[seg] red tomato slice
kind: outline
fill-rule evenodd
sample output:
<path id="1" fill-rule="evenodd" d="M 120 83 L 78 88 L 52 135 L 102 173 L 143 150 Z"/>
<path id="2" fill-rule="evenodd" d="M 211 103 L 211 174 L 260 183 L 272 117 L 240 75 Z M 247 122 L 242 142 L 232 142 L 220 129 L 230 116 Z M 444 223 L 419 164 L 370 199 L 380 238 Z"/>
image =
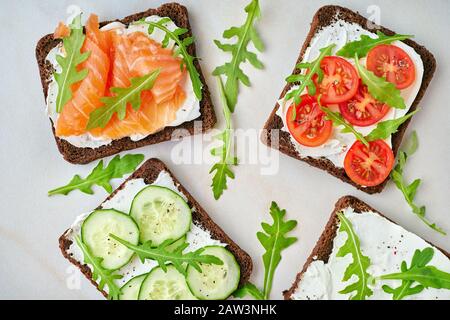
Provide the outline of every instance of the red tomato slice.
<path id="1" fill-rule="evenodd" d="M 390 45 L 382 44 L 384 45 L 379 45 L 373 48 L 368 52 L 366 65 L 368 70 L 372 71 L 376 76 L 383 77 L 388 81 L 395 84 L 398 89 L 404 89 L 411 85 L 415 79 L 415 67 L 413 62 L 409 55 L 402 49 L 394 45 Z"/>
<path id="2" fill-rule="evenodd" d="M 358 88 L 359 78 L 357 72 L 351 63 L 342 58 L 334 56 L 326 56 L 321 62 L 321 68 L 324 74 L 322 81 L 319 85 L 317 74 L 313 78 L 317 89 L 316 95 L 322 94 L 321 102 L 325 104 L 331 104 L 340 103 L 350 99 L 354 96 Z"/>
<path id="3" fill-rule="evenodd" d="M 382 140 L 377 140 L 370 142 L 368 147 L 358 140 L 352 146 L 347 153 L 344 162 L 344 168 L 347 175 L 356 183 L 363 186 L 375 186 L 380 184 L 389 176 L 394 164 L 394 155 L 392 149 Z"/>
<path id="4" fill-rule="evenodd" d="M 354 97 L 349 100 L 339 104 L 339 108 L 341 113 L 345 119 L 349 122 L 354 125 L 361 126 L 368 126 L 373 124 L 377 122 L 383 118 L 389 110 L 391 108 L 386 104 L 378 101 L 371 96 L 368 91 L 367 87 L 360 81 L 359 87 Z"/>
<path id="5" fill-rule="evenodd" d="M 315 98 L 308 95 L 303 95 L 301 98 L 301 103 L 296 106 L 292 104 L 287 111 L 286 118 L 287 125 L 290 132 L 297 142 L 305 146 L 313 147 L 318 146 L 326 142 L 332 133 L 332 121 L 328 120 L 325 120 L 325 113 L 320 108 Z M 296 117 L 293 119 L 294 108 L 296 108 Z"/>

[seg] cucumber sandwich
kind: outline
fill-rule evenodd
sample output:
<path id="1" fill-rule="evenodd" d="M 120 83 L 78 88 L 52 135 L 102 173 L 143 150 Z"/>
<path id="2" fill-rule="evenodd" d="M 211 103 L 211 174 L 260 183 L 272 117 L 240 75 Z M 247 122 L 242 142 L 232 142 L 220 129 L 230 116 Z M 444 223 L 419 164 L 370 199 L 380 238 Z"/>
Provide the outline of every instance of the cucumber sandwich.
<path id="1" fill-rule="evenodd" d="M 248 254 L 232 241 L 173 176 L 163 163 L 156 159 L 150 159 L 133 174 L 95 210 L 79 216 L 73 224 L 59 239 L 60 247 L 64 256 L 72 263 L 80 268 L 83 274 L 109 299 L 132 300 L 207 300 L 226 299 L 242 284 L 247 281 L 252 270 L 252 261 Z"/>

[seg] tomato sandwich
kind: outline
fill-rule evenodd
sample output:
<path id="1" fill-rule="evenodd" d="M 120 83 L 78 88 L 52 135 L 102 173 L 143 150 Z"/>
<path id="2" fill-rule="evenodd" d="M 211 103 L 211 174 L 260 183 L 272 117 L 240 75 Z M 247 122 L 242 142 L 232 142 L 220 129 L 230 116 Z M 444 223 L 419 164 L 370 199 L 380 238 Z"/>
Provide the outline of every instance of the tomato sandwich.
<path id="1" fill-rule="evenodd" d="M 367 193 L 381 192 L 389 179 L 401 141 L 412 116 L 419 111 L 418 106 L 434 74 L 436 63 L 432 54 L 424 47 L 411 40 L 412 35 L 397 34 L 389 29 L 376 25 L 357 13 L 339 6 L 324 6 L 318 10 L 313 19 L 310 31 L 303 46 L 293 73 L 286 78 L 286 84 L 265 126 L 261 140 L 269 146 L 277 146 L 281 152 L 324 170 L 344 181 Z"/>

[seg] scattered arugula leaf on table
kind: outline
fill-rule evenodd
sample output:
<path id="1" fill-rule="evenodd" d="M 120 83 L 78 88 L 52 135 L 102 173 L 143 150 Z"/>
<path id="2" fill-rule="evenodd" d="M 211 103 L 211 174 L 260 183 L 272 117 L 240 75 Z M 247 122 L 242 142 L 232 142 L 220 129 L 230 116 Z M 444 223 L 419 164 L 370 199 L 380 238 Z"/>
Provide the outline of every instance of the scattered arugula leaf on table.
<path id="1" fill-rule="evenodd" d="M 177 28 L 172 31 L 166 25 L 167 23 L 173 21 L 169 18 L 165 17 L 156 22 L 142 20 L 138 23 L 144 23 L 149 25 L 148 29 L 148 33 L 151 34 L 154 32 L 155 28 L 165 32 L 165 36 L 162 42 L 163 49 L 169 45 L 170 40 L 173 40 L 176 44 L 175 55 L 181 55 L 183 59 L 182 67 L 186 66 L 186 68 L 190 76 L 195 96 L 200 102 L 202 99 L 202 89 L 203 85 L 201 81 L 200 76 L 194 64 L 195 57 L 190 54 L 188 48 L 190 45 L 194 43 L 194 38 L 191 36 L 185 36 L 189 30 L 185 28 Z"/>
<path id="2" fill-rule="evenodd" d="M 93 170 L 86 178 L 81 178 L 79 175 L 75 175 L 67 185 L 48 191 L 48 195 L 50 196 L 58 194 L 66 195 L 72 191 L 77 189 L 86 194 L 93 194 L 92 186 L 97 185 L 103 187 L 108 193 L 112 193 L 112 187 L 110 183 L 111 179 L 124 177 L 123 175 L 133 172 L 136 168 L 144 159 L 144 155 L 140 154 L 128 154 L 120 158 L 120 155 L 115 156 L 105 168 L 103 164 L 103 160 L 102 159 Z"/>
<path id="3" fill-rule="evenodd" d="M 249 282 L 245 284 L 240 288 L 236 290 L 233 294 L 234 297 L 239 298 L 243 298 L 247 296 L 251 296 L 252 297 L 256 300 L 265 300 L 265 298 L 264 293 L 260 290 L 253 284 Z"/>
<path id="4" fill-rule="evenodd" d="M 338 293 L 346 294 L 356 291 L 354 295 L 349 298 L 352 300 L 365 300 L 365 298 L 370 296 L 374 293 L 368 286 L 371 276 L 367 271 L 371 262 L 369 257 L 364 255 L 363 254 L 360 247 L 360 241 L 353 228 L 351 223 L 341 211 L 338 215 L 340 222 L 339 232 L 343 232 L 347 233 L 347 238 L 344 244 L 339 249 L 336 256 L 339 257 L 344 257 L 349 254 L 352 254 L 353 261 L 346 269 L 342 281 L 348 281 L 352 276 L 356 276 L 358 280 L 348 286 Z"/>
<path id="5" fill-rule="evenodd" d="M 254 284 L 250 283 L 239 289 L 234 294 L 234 296 L 241 298 L 248 294 L 259 300 L 269 300 L 272 287 L 274 275 L 277 267 L 282 259 L 281 252 L 297 241 L 297 237 L 291 237 L 287 236 L 289 232 L 293 230 L 297 225 L 297 221 L 293 220 L 285 220 L 286 210 L 280 209 L 277 203 L 273 201 L 270 208 L 270 214 L 273 220 L 273 225 L 263 222 L 261 225 L 263 231 L 257 233 L 257 238 L 266 251 L 263 255 L 264 273 L 264 279 L 263 290 L 258 289 Z"/>
<path id="6" fill-rule="evenodd" d="M 367 35 L 361 35 L 360 40 L 353 41 L 349 42 L 343 47 L 337 51 L 336 55 L 348 58 L 352 58 L 356 54 L 361 58 L 366 56 L 369 51 L 374 47 L 381 44 L 389 44 L 395 41 L 400 41 L 414 37 L 411 35 L 407 35 L 395 34 L 391 36 L 386 35 L 380 31 L 377 31 L 377 38 L 373 38 Z"/>
<path id="7" fill-rule="evenodd" d="M 171 264 L 182 274 L 186 276 L 186 264 L 196 269 L 197 271 L 202 272 L 200 264 L 211 264 L 222 265 L 223 263 L 218 257 L 211 255 L 203 255 L 205 248 L 201 248 L 195 251 L 184 253 L 182 252 L 188 247 L 188 243 L 182 243 L 176 248 L 170 251 L 167 247 L 174 242 L 170 239 L 165 241 L 157 247 L 153 246 L 151 241 L 148 241 L 142 244 L 135 245 L 112 234 L 110 234 L 111 237 L 129 249 L 136 253 L 139 258 L 143 262 L 147 259 L 155 260 L 161 268 L 165 271 L 167 270 L 167 263 Z"/>
<path id="8" fill-rule="evenodd" d="M 82 241 L 79 236 L 75 236 L 75 239 L 78 246 L 83 253 L 84 259 L 84 263 L 88 264 L 92 266 L 92 278 L 94 281 L 98 281 L 98 287 L 100 290 L 104 290 L 106 284 L 108 288 L 108 300 L 118 300 L 121 293 L 121 290 L 114 281 L 122 278 L 122 275 L 114 274 L 115 270 L 105 269 L 102 265 L 102 258 L 94 257 L 89 250 L 89 249 Z"/>
<path id="9" fill-rule="evenodd" d="M 220 141 L 221 145 L 211 150 L 212 155 L 220 158 L 218 162 L 214 164 L 209 173 L 215 172 L 212 181 L 212 188 L 215 200 L 218 200 L 227 188 L 227 178 L 234 179 L 234 173 L 230 168 L 230 166 L 236 166 L 239 160 L 233 154 L 233 130 L 231 120 L 231 115 L 225 95 L 224 87 L 221 78 L 217 77 L 222 107 L 226 125 L 225 129 L 215 137 Z"/>
<path id="10" fill-rule="evenodd" d="M 248 51 L 247 46 L 251 41 L 260 53 L 264 50 L 264 45 L 258 34 L 254 25 L 256 20 L 261 17 L 261 13 L 258 0 L 252 0 L 250 4 L 246 6 L 245 10 L 247 14 L 247 18 L 243 26 L 237 27 L 233 27 L 223 32 L 223 38 L 228 39 L 236 37 L 238 41 L 234 44 L 223 43 L 217 40 L 213 40 L 219 49 L 232 54 L 232 60 L 218 67 L 213 71 L 213 75 L 218 76 L 224 75 L 227 78 L 225 84 L 225 94 L 230 111 L 234 112 L 237 101 L 239 82 L 242 82 L 245 86 L 250 86 L 250 81 L 248 77 L 241 68 L 240 65 L 246 61 L 250 62 L 256 69 L 263 69 L 263 64 L 258 59 L 255 53 Z"/>
<path id="11" fill-rule="evenodd" d="M 436 231 L 446 236 L 446 232 L 435 224 L 431 222 L 425 217 L 426 213 L 426 207 L 417 205 L 414 201 L 415 196 L 419 187 L 421 183 L 421 179 L 415 179 L 412 183 L 408 184 L 405 180 L 403 173 L 405 168 L 407 159 L 417 150 L 418 146 L 418 140 L 416 132 L 413 132 L 407 143 L 408 148 L 399 151 L 397 157 L 397 162 L 396 166 L 392 169 L 391 175 L 392 179 L 397 187 L 402 193 L 406 201 L 412 210 L 412 212 L 424 222 L 427 226 Z"/>
<path id="12" fill-rule="evenodd" d="M 63 38 L 63 46 L 65 53 L 64 55 L 56 55 L 56 60 L 61 68 L 61 73 L 54 72 L 54 76 L 55 80 L 58 85 L 58 93 L 56 101 L 56 110 L 59 114 L 65 105 L 72 97 L 72 85 L 84 79 L 88 74 L 88 69 L 77 70 L 77 67 L 89 57 L 90 52 L 81 53 L 81 49 L 84 43 L 85 37 L 83 31 L 83 27 L 81 23 L 81 14 L 74 18 L 72 22 L 69 26 L 70 28 L 70 32 L 69 36 Z"/>
<path id="13" fill-rule="evenodd" d="M 401 94 L 400 90 L 396 88 L 394 84 L 381 77 L 376 76 L 373 72 L 370 71 L 360 64 L 358 55 L 355 53 L 354 59 L 356 68 L 362 81 L 367 87 L 370 94 L 377 100 L 381 102 L 385 103 L 391 107 L 405 110 L 406 106 Z"/>
<path id="14" fill-rule="evenodd" d="M 419 293 L 425 288 L 446 289 L 450 290 L 450 274 L 435 267 L 427 265 L 431 260 L 433 258 L 434 252 L 433 248 L 427 248 L 423 250 L 416 250 L 413 257 L 409 269 L 404 261 L 401 263 L 401 272 L 388 274 L 377 277 L 377 279 L 384 280 L 401 280 L 402 284 L 396 288 L 392 288 L 386 285 L 382 287 L 385 292 L 393 294 L 393 300 L 399 300 L 408 295 L 411 295 Z"/>
<path id="15" fill-rule="evenodd" d="M 87 131 L 96 128 L 104 128 L 109 122 L 116 112 L 118 117 L 122 121 L 126 115 L 127 106 L 129 103 L 134 110 L 138 110 L 141 105 L 141 93 L 145 90 L 150 90 L 153 86 L 161 70 L 157 69 L 144 76 L 131 78 L 131 86 L 124 88 L 114 87 L 109 90 L 116 95 L 108 97 L 102 97 L 100 100 L 104 105 L 96 109 L 89 114 L 89 119 L 86 127 Z"/>

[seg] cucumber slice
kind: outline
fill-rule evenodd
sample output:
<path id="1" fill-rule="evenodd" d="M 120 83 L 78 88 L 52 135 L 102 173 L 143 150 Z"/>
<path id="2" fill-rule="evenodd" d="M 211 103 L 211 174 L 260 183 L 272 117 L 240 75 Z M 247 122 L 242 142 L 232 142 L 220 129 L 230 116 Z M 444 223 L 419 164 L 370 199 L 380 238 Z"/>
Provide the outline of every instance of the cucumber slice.
<path id="1" fill-rule="evenodd" d="M 182 244 L 185 243 L 187 238 L 185 234 L 184 236 L 174 242 L 166 247 L 165 249 L 169 252 L 173 252 L 176 249 Z"/>
<path id="2" fill-rule="evenodd" d="M 240 268 L 233 254 L 223 247 L 217 246 L 207 246 L 202 254 L 215 256 L 222 260 L 223 264 L 221 265 L 209 264 L 201 264 L 201 268 L 202 272 L 197 271 L 194 267 L 189 266 L 187 270 L 187 282 L 191 291 L 198 299 L 205 300 L 220 300 L 228 298 L 237 288 L 240 280 Z"/>
<path id="3" fill-rule="evenodd" d="M 147 275 L 147 273 L 135 277 L 131 279 L 121 287 L 121 293 L 119 297 L 119 300 L 138 300 L 139 292 L 142 283 Z"/>
<path id="4" fill-rule="evenodd" d="M 150 272 L 144 280 L 139 291 L 139 300 L 196 300 L 195 296 L 193 296 L 187 284 L 184 276 L 171 265 L 167 265 L 167 273 L 160 267 L 156 267 L 150 271 Z"/>
<path id="5" fill-rule="evenodd" d="M 168 188 L 153 185 L 145 188 L 138 193 L 133 200 L 130 213 L 137 223 L 140 231 L 140 237 L 139 239 L 141 243 L 151 240 L 153 245 L 157 246 L 166 240 L 170 239 L 177 240 L 188 232 L 190 228 L 192 218 L 191 209 L 181 196 Z"/>
<path id="6" fill-rule="evenodd" d="M 109 234 L 111 233 L 133 244 L 138 244 L 139 236 L 139 230 L 134 220 L 128 215 L 113 209 L 109 209 L 105 210 L 101 209 L 93 212 L 85 219 L 81 227 L 81 237 L 83 242 L 89 249 L 94 256 L 104 259 L 101 264 L 104 268 L 112 270 L 118 269 L 128 263 L 133 255 L 132 251 L 110 237 Z"/>

